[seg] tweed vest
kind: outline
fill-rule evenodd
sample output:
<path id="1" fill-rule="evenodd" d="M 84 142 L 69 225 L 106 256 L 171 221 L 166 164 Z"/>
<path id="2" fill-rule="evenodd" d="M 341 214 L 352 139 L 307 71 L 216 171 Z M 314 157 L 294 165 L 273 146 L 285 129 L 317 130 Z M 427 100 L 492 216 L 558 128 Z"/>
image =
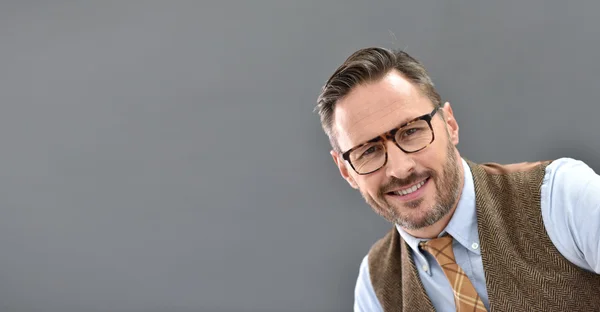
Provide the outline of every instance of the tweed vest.
<path id="1" fill-rule="evenodd" d="M 475 191 L 480 248 L 491 311 L 600 311 L 600 275 L 580 269 L 561 255 L 548 236 L 543 223 L 540 200 L 541 186 L 548 161 L 544 162 L 503 165 L 493 163 L 479 164 L 466 160 L 472 171 Z M 431 302 L 425 291 L 414 263 L 411 249 L 402 239 L 394 227 L 372 246 L 369 252 L 368 262 L 371 282 L 376 295 L 384 311 L 435 311 Z"/>

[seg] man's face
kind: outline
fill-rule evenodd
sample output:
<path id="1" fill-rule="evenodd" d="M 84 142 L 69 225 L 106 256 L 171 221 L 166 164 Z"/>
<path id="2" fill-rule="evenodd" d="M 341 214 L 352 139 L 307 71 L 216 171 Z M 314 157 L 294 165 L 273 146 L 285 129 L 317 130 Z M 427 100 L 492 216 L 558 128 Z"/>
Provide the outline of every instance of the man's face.
<path id="1" fill-rule="evenodd" d="M 341 154 L 332 151 L 332 155 L 342 175 L 352 187 L 357 188 L 374 211 L 390 222 L 396 223 L 406 229 L 420 229 L 436 222 L 446 215 L 455 205 L 460 194 L 462 166 L 459 160 L 460 156 L 454 146 L 458 143 L 458 125 L 454 119 L 451 106 L 447 104 L 433 117 L 431 124 L 436 138 L 428 147 L 415 153 L 405 154 L 391 140 L 385 143 L 388 155 L 387 164 L 376 172 L 360 176 L 342 159 Z M 345 151 L 419 116 L 430 113 L 434 107 L 430 100 L 396 71 L 392 71 L 381 80 L 356 87 L 336 105 L 333 125 L 341 151 Z M 441 117 L 442 110 L 446 121 Z M 406 191 L 413 191 L 409 195 Z"/>

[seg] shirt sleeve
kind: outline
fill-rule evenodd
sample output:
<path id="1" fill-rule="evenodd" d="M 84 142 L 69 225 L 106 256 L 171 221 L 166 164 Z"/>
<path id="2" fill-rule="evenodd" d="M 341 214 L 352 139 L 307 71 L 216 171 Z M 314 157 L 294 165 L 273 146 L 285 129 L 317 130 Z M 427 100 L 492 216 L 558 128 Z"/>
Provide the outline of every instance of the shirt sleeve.
<path id="1" fill-rule="evenodd" d="M 363 258 L 360 266 L 359 273 L 355 289 L 354 312 L 372 312 L 370 311 L 378 312 L 383 310 L 375 294 L 371 284 L 370 279 L 368 264 L 368 255 Z"/>
<path id="2" fill-rule="evenodd" d="M 561 254 L 567 259 L 576 265 L 586 270 L 600 274 L 600 177 L 587 165 L 581 161 L 569 158 L 561 158 L 553 162 L 547 167 L 541 191 L 542 215 L 546 230 L 550 238 Z"/>

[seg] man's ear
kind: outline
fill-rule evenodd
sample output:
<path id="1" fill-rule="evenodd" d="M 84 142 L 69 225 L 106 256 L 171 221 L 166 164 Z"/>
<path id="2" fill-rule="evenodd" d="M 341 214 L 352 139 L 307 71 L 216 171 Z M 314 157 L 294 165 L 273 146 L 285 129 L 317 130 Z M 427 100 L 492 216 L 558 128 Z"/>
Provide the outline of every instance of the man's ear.
<path id="1" fill-rule="evenodd" d="M 452 108 L 449 102 L 446 102 L 442 108 L 441 108 L 444 114 L 444 117 L 446 124 L 450 137 L 451 142 L 456 146 L 459 142 L 459 127 L 457 122 L 455 118 L 454 117 Z"/>
<path id="2" fill-rule="evenodd" d="M 350 185 L 352 187 L 356 189 L 358 189 L 358 185 L 352 176 L 351 176 L 345 161 L 339 153 L 334 150 L 331 150 L 330 153 L 342 176 Z"/>

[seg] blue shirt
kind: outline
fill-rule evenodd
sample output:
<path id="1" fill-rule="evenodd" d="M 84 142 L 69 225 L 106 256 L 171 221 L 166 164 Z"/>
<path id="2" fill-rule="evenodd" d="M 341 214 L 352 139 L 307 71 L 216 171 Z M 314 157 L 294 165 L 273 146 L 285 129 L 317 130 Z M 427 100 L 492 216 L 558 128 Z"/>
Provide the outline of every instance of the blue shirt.
<path id="1" fill-rule="evenodd" d="M 600 274 L 600 176 L 583 162 L 569 158 L 562 158 L 552 162 L 546 169 L 541 188 L 541 209 L 544 226 L 552 242 L 564 257 L 581 268 Z M 468 165 L 463 158 L 462 162 L 465 175 L 462 193 L 457 207 L 453 216 L 440 236 L 448 232 L 453 238 L 453 249 L 457 262 L 468 276 L 489 311 L 489 303 L 479 245 L 474 186 L 472 174 Z M 411 236 L 398 226 L 395 227 L 413 251 L 413 258 L 424 287 L 437 312 L 456 311 L 452 289 L 439 264 L 430 254 L 419 249 L 417 244 L 422 240 Z M 374 291 L 370 281 L 367 254 L 361 264 L 355 290 L 354 311 L 383 311 Z"/>

